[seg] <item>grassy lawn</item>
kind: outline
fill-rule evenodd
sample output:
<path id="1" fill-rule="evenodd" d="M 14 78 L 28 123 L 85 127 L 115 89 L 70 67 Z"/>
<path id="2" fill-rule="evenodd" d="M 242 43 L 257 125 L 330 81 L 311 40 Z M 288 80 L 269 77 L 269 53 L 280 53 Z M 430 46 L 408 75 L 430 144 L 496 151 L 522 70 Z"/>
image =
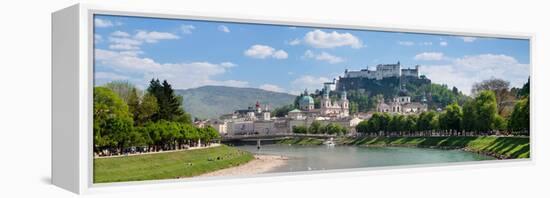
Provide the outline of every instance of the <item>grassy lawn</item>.
<path id="1" fill-rule="evenodd" d="M 171 179 L 181 177 L 190 177 L 199 175 L 217 170 L 241 165 L 255 158 L 251 153 L 223 145 L 211 148 L 175 152 L 161 153 L 134 156 L 94 159 L 94 183 L 149 180 L 158 179 Z"/>
<path id="2" fill-rule="evenodd" d="M 501 137 L 487 136 L 485 137 L 388 137 L 390 138 L 382 137 L 361 138 L 355 139 L 347 138 L 339 139 L 337 143 L 346 145 L 369 146 L 409 146 L 428 147 L 451 148 L 464 148 L 470 151 L 500 156 L 504 158 L 529 158 L 530 154 L 529 139 L 528 137 Z"/>

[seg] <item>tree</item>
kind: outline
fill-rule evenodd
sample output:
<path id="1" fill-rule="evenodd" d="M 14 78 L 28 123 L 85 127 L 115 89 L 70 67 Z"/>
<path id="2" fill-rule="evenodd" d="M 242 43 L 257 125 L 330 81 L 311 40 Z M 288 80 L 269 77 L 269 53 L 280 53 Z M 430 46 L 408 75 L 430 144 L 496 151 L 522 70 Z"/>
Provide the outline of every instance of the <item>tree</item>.
<path id="1" fill-rule="evenodd" d="M 429 111 L 427 112 L 422 112 L 419 116 L 417 123 L 417 129 L 421 131 L 426 131 L 433 130 L 437 129 L 437 114 L 433 111 Z"/>
<path id="2" fill-rule="evenodd" d="M 360 122 L 359 122 L 357 126 L 356 127 L 356 131 L 360 133 L 365 133 L 369 132 L 368 127 L 368 120 L 364 120 Z"/>
<path id="3" fill-rule="evenodd" d="M 474 100 L 468 100 L 465 104 L 464 102 L 463 111 L 462 128 L 466 131 L 471 132 L 478 131 L 478 126 L 477 128 L 478 120 L 478 116 Z"/>
<path id="4" fill-rule="evenodd" d="M 94 108 L 93 112 L 94 120 L 94 144 L 96 148 L 107 147 L 118 147 L 122 151 L 124 146 L 127 146 L 129 134 L 133 131 L 133 121 L 126 104 L 116 93 L 109 89 L 104 87 L 96 87 L 94 90 Z"/>
<path id="5" fill-rule="evenodd" d="M 139 115 L 140 97 L 139 97 L 137 92 L 138 92 L 137 88 L 133 87 L 129 89 L 131 90 L 130 91 L 127 97 L 126 103 L 127 103 L 129 110 L 129 111 L 133 116 L 134 120 L 138 120 Z"/>
<path id="6" fill-rule="evenodd" d="M 462 128 L 462 122 L 463 114 L 462 109 L 456 102 L 450 105 L 449 105 L 445 108 L 445 112 L 441 115 L 439 120 L 440 126 L 442 129 L 449 130 L 460 131 Z"/>
<path id="7" fill-rule="evenodd" d="M 495 94 L 493 91 L 481 91 L 475 99 L 475 109 L 477 112 L 478 117 L 477 118 L 477 124 L 476 124 L 478 131 L 482 131 L 484 132 L 489 131 L 493 129 L 496 129 L 495 124 L 495 120 L 498 113 L 497 108 L 497 104 Z"/>
<path id="8" fill-rule="evenodd" d="M 514 97 L 511 93 L 509 88 L 510 82 L 500 79 L 493 78 L 491 79 L 485 80 L 479 83 L 475 83 L 472 88 L 472 94 L 477 95 L 483 91 L 494 91 L 497 106 L 497 110 L 498 114 L 503 115 L 504 111 L 508 108 L 510 108 L 512 103 L 513 103 Z"/>
<path id="9" fill-rule="evenodd" d="M 510 130 L 518 132 L 519 131 L 524 131 L 529 132 L 530 126 L 529 118 L 530 114 L 529 100 L 529 96 L 528 95 L 523 98 L 517 101 L 517 102 L 514 107 L 513 111 L 509 119 L 508 123 L 508 127 Z"/>
<path id="10" fill-rule="evenodd" d="M 316 120 L 312 122 L 309 128 L 309 133 L 316 134 L 320 133 L 321 131 L 321 123 L 318 121 Z"/>
<path id="11" fill-rule="evenodd" d="M 522 98 L 526 96 L 529 96 L 530 94 L 530 79 L 529 77 L 527 83 L 526 82 L 518 92 L 517 95 L 518 98 Z"/>
<path id="12" fill-rule="evenodd" d="M 295 106 L 291 104 L 276 108 L 272 111 L 272 115 L 274 115 L 276 117 L 285 117 L 288 113 L 290 111 L 296 108 L 295 107 Z"/>
<path id="13" fill-rule="evenodd" d="M 300 134 L 306 134 L 307 132 L 307 127 L 305 126 L 293 126 L 292 129 L 293 133 Z"/>
<path id="14" fill-rule="evenodd" d="M 129 102 L 130 98 L 134 91 L 140 92 L 139 91 L 135 86 L 128 81 L 113 81 L 108 83 L 103 86 L 111 90 L 117 94 L 125 103 L 129 104 Z M 136 93 L 137 96 L 141 95 L 141 93 Z"/>
<path id="15" fill-rule="evenodd" d="M 140 103 L 138 107 L 138 112 L 136 116 L 134 118 L 137 124 L 142 124 L 147 122 L 148 121 L 152 120 L 153 116 L 157 113 L 158 113 L 159 109 L 156 97 L 149 93 L 146 93 L 141 99 Z"/>
<path id="16" fill-rule="evenodd" d="M 159 109 L 157 114 L 153 115 L 153 120 L 156 121 L 161 120 L 176 121 L 184 123 L 191 123 L 191 116 L 184 111 L 182 106 L 183 102 L 183 98 L 181 96 L 177 96 L 169 83 L 165 79 L 161 85 L 160 81 L 157 79 L 152 79 L 148 88 L 147 91 L 154 96 L 157 100 L 158 105 Z"/>
<path id="17" fill-rule="evenodd" d="M 390 118 L 390 122 L 388 124 L 388 129 L 386 130 L 394 132 L 399 132 L 404 131 L 405 125 L 406 119 L 405 121 L 405 116 L 401 115 L 396 115 Z"/>
<path id="18" fill-rule="evenodd" d="M 410 132 L 417 131 L 417 128 L 416 128 L 418 117 L 415 115 L 410 115 L 406 117 L 404 125 L 404 129 L 403 130 Z"/>

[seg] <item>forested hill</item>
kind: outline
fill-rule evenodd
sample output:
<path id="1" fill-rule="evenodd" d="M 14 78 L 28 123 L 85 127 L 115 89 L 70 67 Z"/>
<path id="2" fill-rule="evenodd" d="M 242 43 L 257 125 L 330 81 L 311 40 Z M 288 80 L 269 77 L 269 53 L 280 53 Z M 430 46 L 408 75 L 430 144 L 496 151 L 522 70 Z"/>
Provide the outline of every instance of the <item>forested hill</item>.
<path id="1" fill-rule="evenodd" d="M 380 80 L 360 78 L 344 78 L 340 79 L 337 89 L 341 90 L 344 88 L 347 90 L 350 103 L 351 112 L 364 112 L 372 110 L 376 107 L 377 102 L 382 96 L 385 100 L 389 100 L 397 95 L 401 92 L 411 97 L 412 101 L 419 102 L 425 99 L 430 109 L 444 108 L 446 106 L 456 101 L 461 104 L 468 98 L 456 88 L 434 83 L 429 79 L 424 76 L 417 78 L 397 78 L 393 77 Z"/>
<path id="2" fill-rule="evenodd" d="M 203 87 L 181 90 L 176 90 L 176 94 L 181 95 L 183 98 L 184 109 L 194 117 L 203 119 L 206 118 L 217 118 L 221 115 L 231 113 L 238 109 L 245 109 L 250 106 L 254 106 L 257 101 L 261 103 L 263 108 L 263 104 L 270 104 L 272 109 L 274 108 L 293 103 L 295 96 L 285 93 L 274 92 L 253 88 L 241 88 L 221 86 L 203 86 Z"/>

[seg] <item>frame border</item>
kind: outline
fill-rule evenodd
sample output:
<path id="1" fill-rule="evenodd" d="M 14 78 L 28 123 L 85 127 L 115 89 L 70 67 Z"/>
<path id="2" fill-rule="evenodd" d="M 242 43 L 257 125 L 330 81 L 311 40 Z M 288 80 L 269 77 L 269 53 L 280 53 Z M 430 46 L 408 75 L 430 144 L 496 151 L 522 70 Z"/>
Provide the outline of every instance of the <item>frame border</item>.
<path id="1" fill-rule="evenodd" d="M 489 30 L 477 30 L 434 27 L 409 26 L 385 24 L 365 23 L 354 21 L 305 19 L 306 18 L 288 18 L 268 16 L 252 16 L 240 14 L 214 13 L 209 13 L 186 11 L 134 9 L 108 7 L 86 4 L 77 4 L 71 7 L 77 7 L 79 11 L 79 36 L 79 61 L 80 65 L 79 76 L 79 105 L 78 114 L 80 118 L 79 125 L 79 154 L 78 163 L 80 168 L 79 189 L 72 192 L 81 193 L 95 193 L 125 191 L 129 190 L 179 188 L 218 185 L 228 185 L 252 183 L 280 182 L 288 179 L 295 180 L 308 180 L 324 178 L 364 176 L 371 175 L 388 174 L 442 170 L 470 169 L 475 168 L 490 168 L 506 166 L 517 166 L 534 165 L 536 157 L 534 150 L 535 136 L 534 124 L 535 98 L 533 93 L 530 94 L 530 159 L 515 159 L 492 161 L 482 161 L 451 163 L 439 163 L 433 164 L 360 168 L 317 171 L 276 173 L 247 176 L 237 176 L 156 180 L 94 184 L 93 179 L 93 113 L 94 57 L 94 27 L 93 19 L 94 15 L 113 15 L 154 18 L 213 21 L 255 24 L 346 29 L 376 31 L 399 32 L 426 34 L 435 34 L 457 36 L 468 36 L 530 40 L 529 58 L 530 81 L 534 83 L 533 51 L 535 43 L 535 37 L 534 33 L 514 32 L 495 33 Z M 530 89 L 533 90 L 534 85 L 530 82 Z"/>

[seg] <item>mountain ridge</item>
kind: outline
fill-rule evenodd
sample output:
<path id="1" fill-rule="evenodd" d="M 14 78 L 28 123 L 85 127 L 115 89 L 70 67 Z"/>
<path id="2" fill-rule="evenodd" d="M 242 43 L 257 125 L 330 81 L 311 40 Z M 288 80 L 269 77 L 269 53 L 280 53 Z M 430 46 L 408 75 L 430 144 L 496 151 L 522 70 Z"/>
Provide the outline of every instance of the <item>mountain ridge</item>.
<path id="1" fill-rule="evenodd" d="M 219 86 L 209 85 L 195 88 L 185 89 L 176 89 L 175 93 L 183 97 L 183 104 L 185 111 L 191 114 L 193 118 L 208 119 L 217 118 L 221 115 L 231 113 L 238 109 L 245 109 L 250 106 L 254 106 L 257 101 L 263 106 L 268 103 L 271 109 L 285 105 L 292 104 L 296 96 L 286 93 L 269 91 L 257 88 L 245 88 L 225 86 Z"/>

